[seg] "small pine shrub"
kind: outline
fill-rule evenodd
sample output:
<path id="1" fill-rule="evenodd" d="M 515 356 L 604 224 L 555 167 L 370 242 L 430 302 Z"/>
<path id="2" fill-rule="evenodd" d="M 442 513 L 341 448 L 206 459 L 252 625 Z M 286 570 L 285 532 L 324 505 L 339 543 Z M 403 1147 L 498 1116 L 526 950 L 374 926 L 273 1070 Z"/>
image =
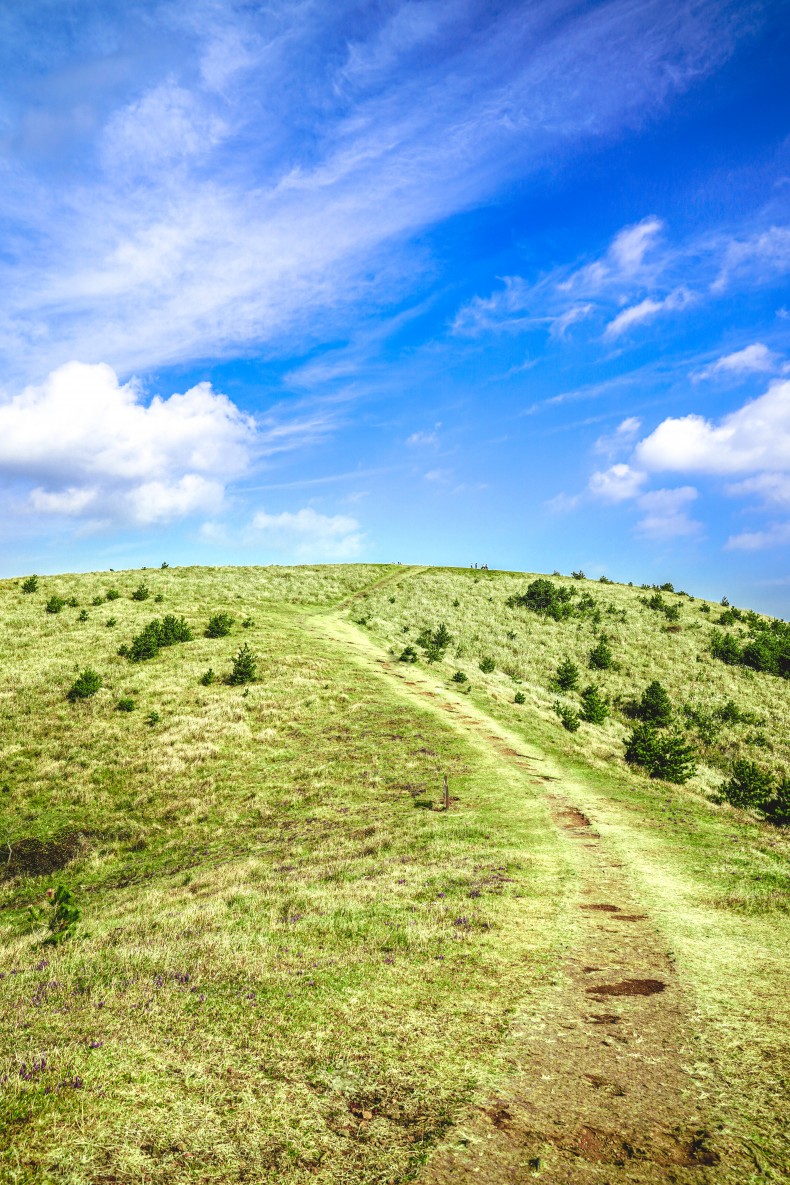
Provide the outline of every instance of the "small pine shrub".
<path id="1" fill-rule="evenodd" d="M 82 623 L 87 622 L 89 618 L 88 613 L 86 609 L 82 609 L 78 616 L 78 621 Z"/>
<path id="2" fill-rule="evenodd" d="M 45 611 L 50 614 L 57 614 L 61 612 L 66 603 L 64 599 L 57 594 L 53 594 L 46 603 Z"/>
<path id="3" fill-rule="evenodd" d="M 554 705 L 554 710 L 566 730 L 570 732 L 576 732 L 580 726 L 580 720 L 578 714 L 569 707 L 556 701 Z"/>
<path id="4" fill-rule="evenodd" d="M 735 638 L 718 630 L 713 630 L 711 635 L 710 652 L 716 658 L 729 665 L 738 665 L 742 659 L 742 651 Z"/>
<path id="5" fill-rule="evenodd" d="M 599 640 L 596 646 L 590 651 L 588 663 L 590 669 L 597 669 L 604 670 L 612 668 L 614 664 L 613 655 L 606 636 L 604 633 Z"/>
<path id="6" fill-rule="evenodd" d="M 106 628 L 113 628 L 117 623 L 117 619 L 113 617 L 109 617 L 105 623 Z"/>
<path id="7" fill-rule="evenodd" d="M 599 579 L 599 583 L 606 584 L 613 584 L 614 582 L 609 578 L 605 575 L 601 575 Z"/>
<path id="8" fill-rule="evenodd" d="M 452 677 L 452 681 L 461 684 L 468 682 L 468 677 L 463 671 L 457 670 Z"/>
<path id="9" fill-rule="evenodd" d="M 116 588 L 112 588 L 106 591 L 105 598 L 107 602 L 112 601 L 120 598 L 120 593 Z"/>
<path id="10" fill-rule="evenodd" d="M 155 603 L 163 603 L 165 599 L 164 594 L 158 592 L 153 599 Z"/>
<path id="11" fill-rule="evenodd" d="M 161 717 L 158 711 L 152 710 L 146 717 L 146 723 L 151 727 L 153 727 L 160 722 Z"/>
<path id="12" fill-rule="evenodd" d="M 635 764 L 644 767 L 651 776 L 679 784 L 685 783 L 696 771 L 693 749 L 677 734 L 660 733 L 651 723 L 643 722 L 635 726 L 626 744 L 625 759 L 629 764 Z"/>
<path id="13" fill-rule="evenodd" d="M 28 595 L 33 594 L 37 591 L 39 582 L 37 575 L 31 575 L 22 582 L 21 589 L 24 594 Z"/>
<path id="14" fill-rule="evenodd" d="M 603 724 L 609 715 L 609 709 L 606 701 L 595 686 L 589 684 L 581 694 L 582 707 L 580 713 L 581 719 L 588 723 L 595 724 Z"/>
<path id="15" fill-rule="evenodd" d="M 455 599 L 454 599 L 452 603 L 455 608 L 459 607 L 460 606 L 460 602 L 457 598 Z"/>
<path id="16" fill-rule="evenodd" d="M 91 697 L 102 687 L 103 681 L 100 675 L 94 669 L 86 668 L 78 676 L 68 693 L 66 698 L 71 702 Z"/>
<path id="17" fill-rule="evenodd" d="M 720 789 L 720 797 L 731 805 L 742 808 L 762 809 L 770 798 L 774 787 L 773 777 L 762 769 L 753 761 L 743 759 L 733 762 L 730 779 Z"/>
<path id="18" fill-rule="evenodd" d="M 776 826 L 790 826 L 790 778 L 786 778 L 776 785 L 774 792 L 770 798 L 762 805 L 761 810 L 766 819 Z"/>
<path id="19" fill-rule="evenodd" d="M 183 617 L 177 618 L 173 615 L 166 615 L 162 620 L 155 619 L 146 625 L 139 635 L 134 637 L 130 646 L 121 647 L 117 653 L 135 662 L 145 661 L 156 657 L 160 649 L 179 643 L 193 641 L 193 635 L 190 627 Z"/>
<path id="20" fill-rule="evenodd" d="M 483 673 L 488 674 L 493 673 L 496 668 L 495 660 L 489 656 L 485 656 L 479 663 L 479 668 Z"/>
<path id="21" fill-rule="evenodd" d="M 418 656 L 415 650 L 411 645 L 407 645 L 402 652 L 399 658 L 399 661 L 409 663 L 417 663 Z"/>
<path id="22" fill-rule="evenodd" d="M 99 595 L 92 598 L 92 602 L 93 607 L 100 606 L 104 603 L 104 598 Z"/>
<path id="23" fill-rule="evenodd" d="M 566 691 L 574 690 L 578 684 L 579 674 L 578 668 L 569 657 L 565 657 L 559 666 L 554 681 L 559 689 Z"/>
<path id="24" fill-rule="evenodd" d="M 233 667 L 227 681 L 232 685 L 240 685 L 255 681 L 257 668 L 257 659 L 247 643 L 243 643 L 233 660 Z"/>
<path id="25" fill-rule="evenodd" d="M 514 703 L 519 705 L 523 705 L 526 701 L 526 697 L 521 691 L 517 691 L 514 696 Z"/>
<path id="26" fill-rule="evenodd" d="M 585 573 L 581 570 L 571 572 L 571 574 L 573 579 L 578 580 L 587 580 Z"/>
<path id="27" fill-rule="evenodd" d="M 226 636 L 230 633 L 234 622 L 234 618 L 229 613 L 221 612 L 211 616 L 203 636 L 209 638 L 218 638 Z"/>
<path id="28" fill-rule="evenodd" d="M 248 629 L 254 627 L 255 623 L 251 617 L 247 617 L 241 623 L 243 628 Z"/>
<path id="29" fill-rule="evenodd" d="M 134 699 L 130 697 L 123 697 L 116 704 L 116 710 L 120 712 L 129 713 L 135 709 L 136 703 Z"/>
<path id="30" fill-rule="evenodd" d="M 640 719 L 657 727 L 663 728 L 669 725 L 672 719 L 673 711 L 671 701 L 668 694 L 660 682 L 653 680 L 645 690 L 638 705 L 637 714 Z"/>
<path id="31" fill-rule="evenodd" d="M 164 569 L 168 569 L 170 567 L 169 563 L 165 561 L 161 563 L 160 568 L 164 570 Z"/>
<path id="32" fill-rule="evenodd" d="M 150 596 L 150 591 L 147 585 L 141 582 L 141 584 L 135 589 L 131 595 L 131 599 L 135 601 L 140 602 L 147 600 Z"/>
<path id="33" fill-rule="evenodd" d="M 75 596 L 71 596 L 66 600 L 65 604 L 69 607 L 73 608 L 77 608 L 79 604 L 78 600 Z"/>
<path id="34" fill-rule="evenodd" d="M 210 668 L 200 677 L 200 683 L 204 686 L 208 686 L 216 682 L 216 676 L 212 668 Z"/>

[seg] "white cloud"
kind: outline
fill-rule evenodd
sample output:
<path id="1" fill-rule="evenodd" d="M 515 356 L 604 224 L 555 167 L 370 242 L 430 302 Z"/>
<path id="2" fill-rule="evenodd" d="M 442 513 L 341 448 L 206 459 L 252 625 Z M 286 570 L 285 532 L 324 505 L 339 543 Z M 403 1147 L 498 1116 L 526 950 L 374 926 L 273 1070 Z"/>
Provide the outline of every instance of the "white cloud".
<path id="1" fill-rule="evenodd" d="M 629 274 L 641 267 L 646 253 L 652 246 L 656 237 L 663 228 L 663 221 L 651 215 L 635 225 L 625 228 L 617 234 L 610 248 L 609 255 L 618 272 L 622 274 Z"/>
<path id="2" fill-rule="evenodd" d="M 449 483 L 452 478 L 453 474 L 452 470 L 444 468 L 436 468 L 424 473 L 425 480 L 441 485 Z"/>
<path id="3" fill-rule="evenodd" d="M 589 482 L 589 489 L 594 496 L 610 502 L 619 502 L 633 498 L 637 495 L 647 476 L 644 472 L 637 471 L 624 463 L 613 464 L 608 470 L 594 472 L 591 476 Z"/>
<path id="4" fill-rule="evenodd" d="M 353 558 L 361 552 L 364 538 L 357 519 L 343 515 L 327 516 L 307 507 L 294 512 L 287 511 L 275 514 L 259 511 L 252 520 L 252 541 L 264 543 L 276 551 L 282 552 L 301 560 L 316 560 L 326 559 L 341 560 Z"/>
<path id="5" fill-rule="evenodd" d="M 692 295 L 685 287 L 679 287 L 660 300 L 646 298 L 637 304 L 622 310 L 606 327 L 604 336 L 608 338 L 614 338 L 619 336 L 635 325 L 643 322 L 661 313 L 675 311 L 685 308 L 693 299 Z"/>
<path id="6" fill-rule="evenodd" d="M 753 551 L 790 544 L 790 522 L 770 525 L 767 529 L 740 533 L 729 538 L 726 544 L 726 550 L 732 550 Z"/>
<path id="7" fill-rule="evenodd" d="M 756 494 L 769 504 L 790 506 L 790 473 L 764 473 L 727 486 L 727 493 L 733 496 Z"/>
<path id="8" fill-rule="evenodd" d="M 207 383 L 201 383 L 186 392 L 144 402 L 142 390 L 134 380 L 122 385 L 110 366 L 71 362 L 55 370 L 42 384 L 30 386 L 0 404 L 0 475 L 33 484 L 28 503 L 36 513 L 75 516 L 88 514 L 143 524 L 214 511 L 222 503 L 225 482 L 247 470 L 257 438 L 253 421 Z"/>
<path id="9" fill-rule="evenodd" d="M 723 374 L 738 376 L 757 373 L 774 373 L 780 368 L 781 358 L 762 343 L 753 343 L 740 350 L 721 357 L 692 376 L 696 379 L 709 379 Z"/>
<path id="10" fill-rule="evenodd" d="M 636 449 L 637 462 L 647 470 L 731 474 L 765 471 L 790 472 L 790 381 L 775 382 L 765 394 L 723 417 L 716 423 L 696 414 L 664 420 Z"/>
<path id="11" fill-rule="evenodd" d="M 603 435 L 596 440 L 594 447 L 596 453 L 611 457 L 631 446 L 641 427 L 642 421 L 637 417 L 630 416 L 621 422 L 613 433 Z"/>
<path id="12" fill-rule="evenodd" d="M 711 285 L 711 290 L 716 293 L 724 291 L 736 276 L 741 282 L 750 281 L 756 283 L 764 282 L 790 271 L 790 228 L 782 226 L 773 226 L 744 240 L 731 239 L 726 247 L 723 262 L 716 278 Z"/>
<path id="13" fill-rule="evenodd" d="M 702 0 L 689 11 L 654 0 L 613 0 L 599 7 L 454 5 L 452 21 L 440 4 L 370 7 L 348 46 L 349 8 L 328 3 L 247 5 L 208 0 L 198 5 L 145 5 L 145 45 L 157 44 L 141 66 L 135 94 L 133 72 L 90 105 L 91 136 L 61 146 L 69 168 L 38 173 L 30 155 L 13 158 L 0 189 L 0 213 L 9 247 L 0 260 L 0 340 L 7 374 L 37 377 L 71 357 L 109 361 L 121 374 L 202 356 L 223 356 L 263 343 L 281 349 L 327 339 L 361 301 L 400 298 L 428 257 L 404 245 L 425 227 L 491 200 L 509 183 L 577 152 L 580 143 L 613 136 L 726 59 L 737 38 L 734 19 L 711 0 Z M 18 104 L 57 118 L 59 100 L 40 86 L 41 50 L 36 42 Z M 626 272 L 643 262 L 656 219 L 615 239 L 611 264 Z M 126 45 L 126 21 L 139 20 L 136 7 L 107 6 L 95 44 Z M 92 45 L 75 17 L 74 48 Z M 3 137 L 13 153 L 13 126 Z"/>
<path id="14" fill-rule="evenodd" d="M 553 338 L 565 339 L 568 329 L 573 325 L 587 318 L 594 311 L 594 306 L 589 303 L 575 305 L 556 317 L 551 322 L 550 333 Z"/>
<path id="15" fill-rule="evenodd" d="M 438 434 L 434 431 L 418 431 L 411 434 L 406 440 L 406 445 L 410 447 L 416 447 L 435 446 L 438 442 Z"/>
<path id="16" fill-rule="evenodd" d="M 636 526 L 637 533 L 644 537 L 656 539 L 667 539 L 695 535 L 701 530 L 701 523 L 689 518 L 686 507 L 698 497 L 695 487 L 686 486 L 673 489 L 661 489 L 645 493 L 638 498 L 638 505 L 646 513 Z"/>

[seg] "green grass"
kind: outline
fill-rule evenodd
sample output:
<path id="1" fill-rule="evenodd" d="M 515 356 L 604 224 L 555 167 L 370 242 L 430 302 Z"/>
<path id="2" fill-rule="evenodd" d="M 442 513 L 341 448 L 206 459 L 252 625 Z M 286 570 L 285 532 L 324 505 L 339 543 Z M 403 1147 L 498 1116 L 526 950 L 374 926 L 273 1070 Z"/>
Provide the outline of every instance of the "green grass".
<path id="1" fill-rule="evenodd" d="M 1 1179 L 16 1182 L 243 1180 L 363 1182 L 407 1178 L 472 1097 L 503 1072 L 501 1045 L 519 1000 L 542 984 L 553 966 L 568 873 L 542 802 L 517 770 L 505 777 L 494 759 L 423 710 L 406 705 L 377 678 L 304 629 L 305 606 L 326 606 L 387 575 L 387 570 L 360 567 L 319 570 L 175 569 L 146 574 L 153 598 L 131 601 L 139 572 L 42 579 L 38 594 L 23 596 L 16 582 L 3 583 L 2 770 L 2 840 L 11 859 L 0 885 L 2 1138 Z M 134 665 L 116 654 L 118 645 L 163 611 L 186 615 L 196 638 Z M 71 888 L 83 913 L 73 938 L 53 948 L 27 913 L 55 883 Z M 199 682 L 208 665 L 225 674 L 242 640 L 258 654 L 258 680 L 247 688 Z M 53 588 L 87 606 L 112 583 L 123 593 L 111 606 L 118 625 L 106 628 L 107 609 L 91 606 L 86 624 L 71 607 L 54 617 L 43 610 Z M 77 672 L 90 663 L 103 677 L 104 685 L 93 698 L 72 705 L 64 697 Z M 203 638 L 208 617 L 232 611 L 238 622 L 227 638 Z M 32 856 L 41 861 L 72 860 L 48 875 L 12 875 Z M 447 815 L 435 810 L 445 770 L 460 801 Z M 114 710 L 122 697 L 135 699 L 134 713 Z"/>
<path id="2" fill-rule="evenodd" d="M 539 998 L 557 974 L 568 938 L 575 877 L 534 781 L 486 745 L 400 692 L 342 633 L 320 627 L 320 615 L 336 607 L 394 658 L 411 643 L 433 679 L 542 751 L 618 852 L 673 952 L 704 1056 L 695 1070 L 735 1139 L 750 1150 L 757 1180 L 783 1180 L 790 1169 L 780 1098 L 790 1065 L 786 963 L 790 937 L 788 834 L 712 799 L 731 759 L 749 755 L 779 774 L 789 766 L 790 683 L 717 662 L 709 655 L 710 622 L 697 601 L 665 594 L 680 610 L 677 631 L 639 603 L 640 589 L 583 583 L 600 605 L 602 622 L 547 620 L 505 603 L 532 578 L 522 574 L 358 565 L 319 568 L 174 569 L 42 578 L 36 593 L 23 595 L 20 581 L 0 581 L 0 852 L 0 1132 L 0 1180 L 17 1183 L 256 1181 L 350 1185 L 409 1180 L 469 1103 L 508 1079 L 508 1034 L 526 997 Z M 676 705 L 735 703 L 763 724 L 736 724 L 706 744 L 689 731 L 701 757 L 698 775 L 682 788 L 651 780 L 624 764 L 625 704 L 657 677 Z M 553 702 L 579 710 L 580 692 L 558 693 L 550 682 L 566 654 L 580 667 L 579 691 L 594 682 L 613 706 L 604 724 L 563 730 Z M 195 637 L 136 664 L 116 654 L 154 617 L 184 615 Z M 73 937 L 53 947 L 29 913 L 55 884 L 71 889 L 82 914 Z M 223 682 L 243 642 L 258 656 L 257 680 L 243 687 Z M 442 660 L 428 665 L 416 637 L 445 621 L 453 639 Z M 617 669 L 589 671 L 586 658 L 602 630 L 609 634 Z M 65 694 L 87 666 L 104 680 L 92 698 L 70 704 Z M 227 637 L 205 638 L 208 620 L 219 612 L 235 618 Z M 448 813 L 438 810 L 445 772 L 458 800 Z M 78 602 L 50 615 L 44 608 L 53 593 Z M 152 595 L 144 602 L 130 599 L 143 578 Z M 122 595 L 95 605 L 113 587 Z"/>

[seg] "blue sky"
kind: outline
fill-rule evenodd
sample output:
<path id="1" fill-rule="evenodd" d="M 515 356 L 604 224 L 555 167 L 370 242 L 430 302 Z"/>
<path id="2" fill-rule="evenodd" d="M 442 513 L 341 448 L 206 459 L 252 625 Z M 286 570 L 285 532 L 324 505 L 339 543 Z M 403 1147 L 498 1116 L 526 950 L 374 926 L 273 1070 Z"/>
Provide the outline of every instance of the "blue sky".
<path id="1" fill-rule="evenodd" d="M 184 563 L 394 560 L 570 572 L 676 585 L 788 616 L 790 597 L 790 26 L 788 4 L 659 0 L 409 3 L 280 2 L 110 3 L 5 0 L 0 6 L 0 220 L 0 474 L 3 502 L 3 574 Z"/>

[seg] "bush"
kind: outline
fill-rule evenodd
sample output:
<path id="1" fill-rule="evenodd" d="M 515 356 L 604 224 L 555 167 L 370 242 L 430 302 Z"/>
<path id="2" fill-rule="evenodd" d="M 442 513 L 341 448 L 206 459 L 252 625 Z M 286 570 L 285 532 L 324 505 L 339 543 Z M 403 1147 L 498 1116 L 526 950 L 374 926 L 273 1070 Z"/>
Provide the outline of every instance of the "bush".
<path id="1" fill-rule="evenodd" d="M 247 643 L 244 643 L 234 657 L 232 670 L 227 680 L 230 685 L 242 685 L 256 680 L 257 659 Z"/>
<path id="2" fill-rule="evenodd" d="M 242 622 L 242 627 L 246 629 L 252 628 L 255 624 L 254 620 L 250 617 L 246 617 Z"/>
<path id="3" fill-rule="evenodd" d="M 78 607 L 79 603 L 76 597 L 72 595 L 72 596 L 67 599 L 65 603 L 68 607 L 74 608 Z"/>
<path id="4" fill-rule="evenodd" d="M 38 577 L 35 575 L 31 575 L 22 582 L 21 589 L 23 593 L 29 595 L 35 593 L 38 588 Z"/>
<path id="5" fill-rule="evenodd" d="M 93 607 L 100 606 L 104 603 L 104 598 L 99 595 L 92 598 L 92 602 Z"/>
<path id="6" fill-rule="evenodd" d="M 120 593 L 116 588 L 111 588 L 106 592 L 105 597 L 106 601 L 112 601 L 120 598 Z"/>
<path id="7" fill-rule="evenodd" d="M 461 684 L 468 682 L 468 677 L 463 671 L 457 670 L 452 677 L 452 681 Z"/>
<path id="8" fill-rule="evenodd" d="M 614 663 L 612 651 L 608 644 L 608 640 L 606 635 L 602 635 L 597 644 L 589 653 L 589 657 L 588 664 L 591 669 L 609 669 L 613 667 Z"/>
<path id="9" fill-rule="evenodd" d="M 589 685 L 584 690 L 581 695 L 582 704 L 580 714 L 582 720 L 594 724 L 602 724 L 609 715 L 609 709 L 607 703 L 595 686 Z"/>
<path id="10" fill-rule="evenodd" d="M 57 594 L 53 594 L 46 603 L 45 609 L 47 613 L 54 614 L 60 613 L 66 604 L 65 600 Z"/>
<path id="11" fill-rule="evenodd" d="M 131 599 L 135 601 L 140 602 L 147 600 L 150 596 L 150 591 L 148 587 L 145 583 L 141 583 L 133 592 L 131 595 Z"/>
<path id="12" fill-rule="evenodd" d="M 673 713 L 672 705 L 668 694 L 660 682 L 654 680 L 647 687 L 643 693 L 637 709 L 637 714 L 640 719 L 656 727 L 665 728 L 671 721 Z"/>
<path id="13" fill-rule="evenodd" d="M 718 630 L 713 630 L 711 636 L 710 651 L 713 656 L 729 665 L 736 665 L 740 663 L 742 656 L 741 649 L 733 635 L 725 634 Z"/>
<path id="14" fill-rule="evenodd" d="M 496 669 L 495 661 L 490 656 L 486 656 L 479 662 L 479 668 L 483 673 L 488 674 L 493 673 Z"/>
<path id="15" fill-rule="evenodd" d="M 190 627 L 183 617 L 177 618 L 172 615 L 166 615 L 162 620 L 155 619 L 146 625 L 139 635 L 134 637 L 130 646 L 121 647 L 117 653 L 135 662 L 144 661 L 156 657 L 160 649 L 176 644 L 194 640 Z"/>
<path id="16" fill-rule="evenodd" d="M 235 619 L 227 613 L 221 612 L 210 617 L 204 636 L 208 638 L 218 638 L 226 636 L 230 633 Z"/>
<path id="17" fill-rule="evenodd" d="M 554 705 L 554 710 L 560 719 L 563 726 L 568 732 L 576 732 L 581 724 L 577 713 L 567 706 L 562 704 L 557 700 Z"/>
<path id="18" fill-rule="evenodd" d="M 526 697 L 521 691 L 517 691 L 514 696 L 514 703 L 519 705 L 523 705 L 526 701 Z"/>
<path id="19" fill-rule="evenodd" d="M 418 656 L 415 650 L 411 645 L 407 645 L 402 652 L 399 658 L 401 662 L 413 663 L 417 662 Z"/>
<path id="20" fill-rule="evenodd" d="M 91 668 L 86 668 L 79 675 L 67 694 L 67 699 L 71 702 L 88 698 L 96 694 L 103 684 L 101 676 Z"/>
<path id="21" fill-rule="evenodd" d="M 581 570 L 577 571 L 572 571 L 571 575 L 573 579 L 580 580 L 587 580 L 585 573 Z"/>
<path id="22" fill-rule="evenodd" d="M 106 628 L 113 628 L 117 623 L 117 619 L 113 617 L 109 617 L 105 623 Z"/>
<path id="23" fill-rule="evenodd" d="M 720 797 L 732 805 L 742 808 L 762 809 L 771 796 L 774 784 L 772 776 L 763 770 L 753 761 L 744 759 L 733 762 L 730 780 L 720 789 Z"/>
<path id="24" fill-rule="evenodd" d="M 680 784 L 685 783 L 696 771 L 693 749 L 677 734 L 667 734 L 659 732 L 651 723 L 643 722 L 635 726 L 626 744 L 625 759 L 628 763 L 643 766 L 652 777 Z"/>
<path id="25" fill-rule="evenodd" d="M 790 778 L 784 778 L 776 787 L 772 796 L 763 805 L 761 809 L 766 819 L 777 826 L 790 826 Z"/>
<path id="26" fill-rule="evenodd" d="M 87 610 L 82 609 L 78 616 L 78 622 L 84 623 L 88 621 L 89 617 Z"/>
<path id="27" fill-rule="evenodd" d="M 551 617 L 558 621 L 572 616 L 574 612 L 572 603 L 574 591 L 562 586 L 556 586 L 549 578 L 541 577 L 530 583 L 524 594 L 512 596 L 506 601 L 509 607 L 525 607 L 534 612 Z"/>
<path id="28" fill-rule="evenodd" d="M 200 683 L 204 686 L 208 686 L 216 682 L 216 676 L 212 668 L 210 668 L 200 677 Z"/>
<path id="29" fill-rule="evenodd" d="M 577 667 L 568 656 L 560 664 L 554 681 L 559 689 L 566 691 L 570 691 L 575 689 L 577 685 L 579 676 L 579 672 Z"/>
<path id="30" fill-rule="evenodd" d="M 164 594 L 158 592 L 153 598 L 155 603 L 163 603 L 165 599 Z"/>
<path id="31" fill-rule="evenodd" d="M 128 713 L 133 711 L 135 709 L 136 703 L 134 699 L 130 697 L 124 697 L 119 700 L 116 705 L 116 710 L 122 712 Z"/>
<path id="32" fill-rule="evenodd" d="M 423 628 L 417 638 L 416 643 L 424 649 L 426 660 L 430 663 L 443 660 L 444 652 L 453 639 L 443 621 L 436 630 L 432 630 L 428 627 Z"/>
<path id="33" fill-rule="evenodd" d="M 146 717 L 146 723 L 151 727 L 153 727 L 160 722 L 160 715 L 158 711 L 152 710 Z"/>

